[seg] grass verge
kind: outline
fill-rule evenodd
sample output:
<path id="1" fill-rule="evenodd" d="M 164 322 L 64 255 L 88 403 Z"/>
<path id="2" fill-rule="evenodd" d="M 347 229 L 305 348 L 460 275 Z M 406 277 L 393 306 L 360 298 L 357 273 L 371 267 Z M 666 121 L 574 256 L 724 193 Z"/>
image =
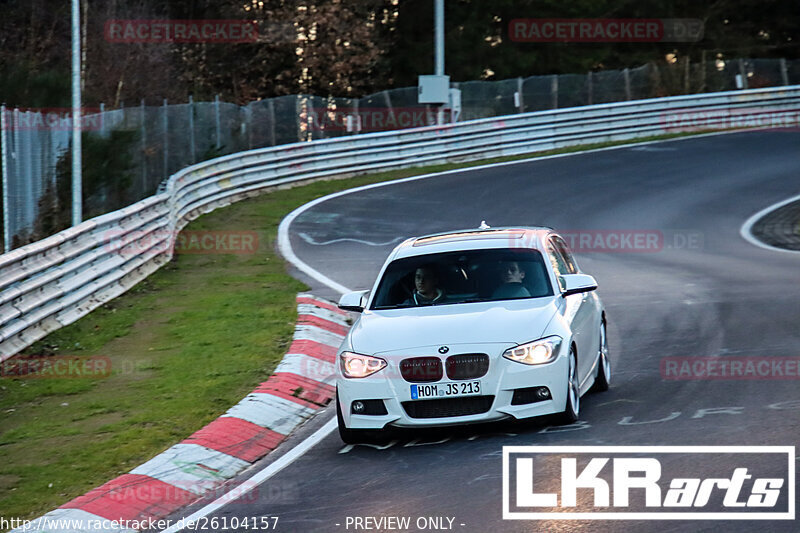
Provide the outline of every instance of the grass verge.
<path id="1" fill-rule="evenodd" d="M 295 295 L 307 287 L 287 274 L 284 260 L 274 251 L 279 220 L 298 206 L 324 195 L 361 185 L 451 169 L 626 144 L 603 143 L 546 152 L 472 162 L 407 169 L 345 179 L 319 181 L 288 189 L 276 190 L 204 216 L 187 226 L 192 231 L 257 231 L 258 253 L 247 255 L 214 255 L 182 254 L 127 293 L 30 347 L 26 353 L 109 357 L 112 374 L 104 379 L 36 379 L 0 378 L 0 506 L 3 518 L 34 518 L 139 465 L 204 426 L 265 380 L 280 360 L 291 341 L 296 314 Z M 635 142 L 677 137 L 685 134 L 640 139 Z"/>

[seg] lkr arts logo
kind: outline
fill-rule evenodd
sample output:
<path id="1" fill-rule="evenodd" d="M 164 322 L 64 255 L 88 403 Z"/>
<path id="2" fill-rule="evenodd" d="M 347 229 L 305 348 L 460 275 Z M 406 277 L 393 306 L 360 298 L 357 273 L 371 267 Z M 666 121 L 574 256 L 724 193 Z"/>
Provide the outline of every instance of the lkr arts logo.
<path id="1" fill-rule="evenodd" d="M 503 448 L 503 518 L 539 520 L 772 520 L 795 518 L 795 448 L 790 446 L 512 446 Z"/>

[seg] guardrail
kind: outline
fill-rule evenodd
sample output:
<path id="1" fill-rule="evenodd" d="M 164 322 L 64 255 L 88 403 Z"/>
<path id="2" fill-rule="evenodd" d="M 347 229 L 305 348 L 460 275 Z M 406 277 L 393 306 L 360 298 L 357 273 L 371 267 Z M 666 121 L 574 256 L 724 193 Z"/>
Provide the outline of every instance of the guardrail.
<path id="1" fill-rule="evenodd" d="M 800 86 L 632 101 L 490 118 L 437 127 L 411 129 L 292 144 L 234 154 L 189 167 L 171 176 L 157 195 L 0 256 L 0 362 L 53 331 L 71 323 L 132 287 L 171 259 L 176 234 L 194 218 L 277 185 L 339 175 L 349 175 L 434 164 L 515 155 L 584 144 L 642 138 L 685 128 L 765 127 L 763 117 L 778 119 L 776 126 L 797 125 L 800 117 Z M 685 116 L 702 122 L 686 123 Z M 753 113 L 759 120 L 748 119 Z"/>

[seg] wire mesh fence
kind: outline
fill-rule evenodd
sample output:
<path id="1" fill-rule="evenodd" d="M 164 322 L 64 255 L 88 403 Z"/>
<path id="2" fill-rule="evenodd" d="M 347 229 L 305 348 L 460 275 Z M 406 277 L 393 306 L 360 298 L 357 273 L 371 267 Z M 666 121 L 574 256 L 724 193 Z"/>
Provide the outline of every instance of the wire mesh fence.
<path id="1" fill-rule="evenodd" d="M 84 110 L 82 120 L 84 219 L 118 209 L 155 193 L 160 183 L 179 169 L 204 160 L 244 150 L 372 132 L 419 127 L 437 124 L 437 109 L 418 103 L 416 86 L 383 91 L 360 98 L 344 98 L 292 95 L 255 101 L 243 106 L 219 101 L 174 103 L 165 101 L 156 106 L 142 104 L 108 111 Z M 449 109 L 443 115 L 446 122 L 672 95 L 800 84 L 800 60 L 766 59 L 713 60 L 693 63 L 684 60 L 629 69 L 573 74 L 549 75 L 494 81 L 471 81 L 451 84 L 461 92 L 461 109 Z M 4 108 L 0 161 L 3 171 L 3 232 L 6 251 L 47 236 L 70 226 L 71 134 L 70 110 L 25 110 Z"/>

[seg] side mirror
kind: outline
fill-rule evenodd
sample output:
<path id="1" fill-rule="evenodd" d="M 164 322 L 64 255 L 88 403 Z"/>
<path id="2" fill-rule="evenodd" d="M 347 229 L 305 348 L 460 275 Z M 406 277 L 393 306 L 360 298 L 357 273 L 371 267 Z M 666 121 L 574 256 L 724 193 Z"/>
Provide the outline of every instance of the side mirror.
<path id="1" fill-rule="evenodd" d="M 338 305 L 339 308 L 347 311 L 359 312 L 359 313 L 363 311 L 367 303 L 370 291 L 368 290 L 364 290 L 362 291 L 356 291 L 344 294 L 340 299 Z"/>
<path id="2" fill-rule="evenodd" d="M 588 292 L 596 290 L 598 286 L 596 281 L 592 276 L 584 274 L 569 274 L 560 276 L 561 286 L 563 287 L 561 296 L 566 297 L 573 294 Z"/>

